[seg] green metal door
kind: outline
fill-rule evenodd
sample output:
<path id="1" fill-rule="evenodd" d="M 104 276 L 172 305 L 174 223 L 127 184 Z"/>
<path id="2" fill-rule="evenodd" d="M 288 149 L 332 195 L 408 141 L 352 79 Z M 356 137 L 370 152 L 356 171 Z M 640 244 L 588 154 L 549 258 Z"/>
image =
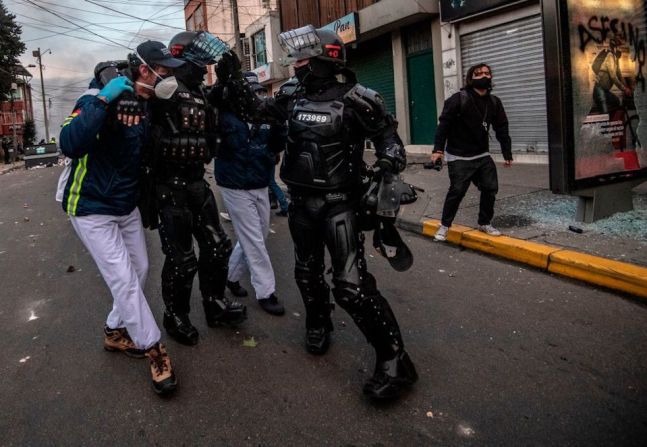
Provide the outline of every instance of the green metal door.
<path id="1" fill-rule="evenodd" d="M 433 56 L 431 50 L 426 50 L 407 56 L 407 64 L 411 138 L 412 144 L 433 144 L 437 123 L 437 113 L 435 91 Z"/>
<path id="2" fill-rule="evenodd" d="M 359 83 L 378 92 L 383 97 L 387 109 L 389 113 L 395 114 L 395 99 L 394 78 L 393 59 L 390 33 L 388 33 L 361 44 L 355 49 L 349 49 L 347 52 L 348 66 L 355 72 Z"/>

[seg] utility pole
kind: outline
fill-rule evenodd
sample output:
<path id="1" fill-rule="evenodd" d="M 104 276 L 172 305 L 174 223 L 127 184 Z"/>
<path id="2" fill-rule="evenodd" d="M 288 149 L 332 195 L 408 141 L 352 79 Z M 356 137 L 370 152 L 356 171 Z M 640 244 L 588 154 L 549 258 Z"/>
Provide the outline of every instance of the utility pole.
<path id="1" fill-rule="evenodd" d="M 41 90 L 42 102 L 43 106 L 46 141 L 48 144 L 50 139 L 49 134 L 49 129 L 47 112 L 44 83 L 42 65 L 42 54 L 46 54 L 48 51 L 51 55 L 51 49 L 46 50 L 42 53 L 39 46 L 39 48 L 32 52 L 33 56 L 38 58 L 38 63 L 40 72 Z"/>
<path id="2" fill-rule="evenodd" d="M 239 19 L 238 10 L 237 0 L 231 0 L 232 14 L 233 18 L 233 22 L 235 45 L 235 50 L 238 56 L 242 60 L 243 56 L 244 58 L 242 43 L 240 37 Z"/>
<path id="3" fill-rule="evenodd" d="M 13 151 L 11 159 L 11 164 L 15 163 L 17 155 L 17 145 L 16 122 L 16 115 L 14 103 L 14 95 L 17 88 L 17 83 L 12 82 L 11 85 L 10 96 L 11 94 L 11 101 L 12 123 L 12 128 L 13 138 L 12 143 L 13 147 Z"/>

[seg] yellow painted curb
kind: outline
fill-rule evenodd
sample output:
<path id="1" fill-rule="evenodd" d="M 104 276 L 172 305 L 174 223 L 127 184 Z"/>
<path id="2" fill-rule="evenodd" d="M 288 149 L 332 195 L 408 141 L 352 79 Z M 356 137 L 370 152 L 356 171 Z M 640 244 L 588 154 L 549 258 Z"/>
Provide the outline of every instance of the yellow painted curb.
<path id="1" fill-rule="evenodd" d="M 647 268 L 612 260 L 568 250 L 562 250 L 551 255 L 548 268 L 550 272 L 556 273 L 606 287 L 630 293 L 647 299 Z"/>
<path id="2" fill-rule="evenodd" d="M 647 299 L 647 268 L 582 253 L 553 246 L 526 241 L 505 236 L 494 237 L 469 227 L 457 225 L 453 225 L 448 232 L 447 241 L 467 248 L 484 252 L 550 271 L 550 272 L 642 297 Z M 434 235 L 440 225 L 440 221 L 433 219 L 422 221 L 423 234 L 430 237 Z"/>
<path id="3" fill-rule="evenodd" d="M 543 269 L 547 269 L 549 264 L 549 258 L 551 254 L 562 250 L 561 248 L 527 241 L 504 236 L 491 236 L 480 231 L 474 230 L 462 234 L 461 245 L 470 249 L 477 250 L 509 259 Z"/>
<path id="4" fill-rule="evenodd" d="M 447 236 L 447 242 L 455 244 L 461 244 L 462 234 L 468 231 L 473 231 L 473 228 L 468 227 L 459 225 L 452 225 L 449 229 Z M 439 220 L 424 220 L 423 223 L 423 234 L 433 238 L 433 237 L 440 226 L 441 225 Z"/>

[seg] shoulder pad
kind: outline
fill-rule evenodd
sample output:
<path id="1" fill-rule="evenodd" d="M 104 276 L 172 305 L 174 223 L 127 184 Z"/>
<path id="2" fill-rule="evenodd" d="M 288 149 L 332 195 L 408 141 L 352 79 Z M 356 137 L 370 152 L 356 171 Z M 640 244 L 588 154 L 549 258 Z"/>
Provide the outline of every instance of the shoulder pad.
<path id="1" fill-rule="evenodd" d="M 357 84 L 344 95 L 344 103 L 357 112 L 357 115 L 365 128 L 370 131 L 374 130 L 383 126 L 386 115 L 386 106 L 380 94 L 373 90 L 365 87 L 360 84 Z"/>
<path id="2" fill-rule="evenodd" d="M 370 113 L 371 115 L 382 116 L 386 115 L 386 107 L 383 99 L 379 93 L 358 83 L 349 90 L 343 98 L 355 106 L 359 106 L 362 113 Z"/>

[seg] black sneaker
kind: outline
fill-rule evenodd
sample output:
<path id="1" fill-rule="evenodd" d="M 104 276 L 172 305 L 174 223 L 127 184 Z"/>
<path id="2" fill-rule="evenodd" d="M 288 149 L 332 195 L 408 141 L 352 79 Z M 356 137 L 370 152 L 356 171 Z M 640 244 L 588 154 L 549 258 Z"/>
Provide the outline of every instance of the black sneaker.
<path id="1" fill-rule="evenodd" d="M 228 281 L 227 281 L 226 286 L 227 284 L 227 287 L 234 296 L 239 297 L 244 297 L 248 296 L 248 293 L 246 289 L 240 285 L 239 281 L 234 282 Z"/>
<path id="2" fill-rule="evenodd" d="M 276 216 L 284 217 L 287 217 L 288 215 L 288 211 L 286 210 L 281 210 L 275 213 Z"/>
<path id="3" fill-rule="evenodd" d="M 275 294 L 271 294 L 268 298 L 258 300 L 259 305 L 267 312 L 273 315 L 279 316 L 285 314 L 285 309 L 283 305 L 279 302 L 277 297 Z"/>

